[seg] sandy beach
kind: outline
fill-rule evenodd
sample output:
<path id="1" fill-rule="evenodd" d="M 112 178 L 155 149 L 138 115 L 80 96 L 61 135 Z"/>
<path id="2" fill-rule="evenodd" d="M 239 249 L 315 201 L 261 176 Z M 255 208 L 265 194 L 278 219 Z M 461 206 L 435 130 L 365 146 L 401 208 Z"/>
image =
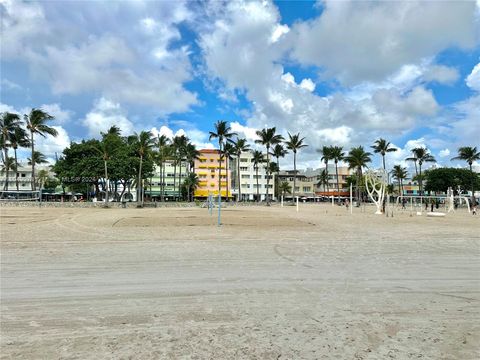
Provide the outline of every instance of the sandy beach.
<path id="1" fill-rule="evenodd" d="M 479 359 L 480 352 L 480 217 L 467 214 L 465 209 L 441 219 L 411 215 L 411 211 L 395 212 L 393 217 L 374 215 L 373 207 L 350 215 L 345 208 L 322 204 L 301 204 L 299 213 L 292 207 L 229 207 L 222 210 L 222 226 L 217 226 L 216 208 L 212 216 L 203 208 L 110 208 L 1 208 L 1 359 L 8 359 L 403 359 Z"/>

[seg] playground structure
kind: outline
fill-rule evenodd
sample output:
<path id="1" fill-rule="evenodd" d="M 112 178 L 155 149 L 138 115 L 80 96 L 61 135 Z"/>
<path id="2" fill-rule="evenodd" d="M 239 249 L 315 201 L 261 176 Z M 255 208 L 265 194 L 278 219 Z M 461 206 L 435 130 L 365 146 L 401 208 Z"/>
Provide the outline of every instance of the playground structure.
<path id="1" fill-rule="evenodd" d="M 411 212 L 415 211 L 421 213 L 425 208 L 425 206 L 431 205 L 433 202 L 435 208 L 438 209 L 441 205 L 447 213 L 454 212 L 457 207 L 461 207 L 465 203 L 468 213 L 471 211 L 470 206 L 469 198 L 466 196 L 462 196 L 460 195 L 454 196 L 452 192 L 447 191 L 447 195 L 401 195 L 397 197 L 395 207 L 396 211 L 400 208 L 405 205 L 405 209 L 409 208 Z M 402 201 L 405 199 L 405 203 Z"/>

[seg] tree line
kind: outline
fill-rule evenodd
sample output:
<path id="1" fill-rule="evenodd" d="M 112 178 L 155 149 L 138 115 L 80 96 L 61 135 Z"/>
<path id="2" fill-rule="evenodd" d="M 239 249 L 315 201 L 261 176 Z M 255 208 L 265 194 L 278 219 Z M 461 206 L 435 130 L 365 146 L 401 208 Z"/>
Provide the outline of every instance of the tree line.
<path id="1" fill-rule="evenodd" d="M 122 137 L 120 129 L 113 125 L 107 132 L 101 134 L 101 139 L 83 140 L 79 143 L 72 142 L 63 152 L 52 168 L 63 186 L 68 186 L 79 191 L 87 184 L 94 186 L 97 194 L 103 188 L 107 202 L 110 198 L 109 193 L 116 200 L 121 199 L 125 192 L 130 193 L 130 188 L 135 187 L 138 201 L 143 205 L 145 188 L 145 180 L 152 177 L 155 165 L 160 169 L 160 196 L 163 201 L 165 197 L 165 166 L 168 161 L 172 162 L 174 167 L 173 187 L 175 192 L 179 192 L 183 198 L 190 200 L 199 180 L 194 171 L 194 162 L 200 154 L 195 145 L 184 135 L 175 136 L 171 139 L 163 135 L 154 136 L 149 130 Z M 226 121 L 219 120 L 214 125 L 214 129 L 209 132 L 209 140 L 217 140 L 220 155 L 218 161 L 218 191 L 220 195 L 222 188 L 221 174 L 223 161 L 226 165 L 222 168 L 227 170 L 229 160 L 240 156 L 244 152 L 251 151 L 253 164 L 257 175 L 257 200 L 259 199 L 258 172 L 261 165 L 265 167 L 267 177 L 266 202 L 270 203 L 269 185 L 272 174 L 280 172 L 279 160 L 291 152 L 293 156 L 293 191 L 289 191 L 288 184 L 277 184 L 278 191 L 296 193 L 297 167 L 297 156 L 300 150 L 308 146 L 300 133 L 290 134 L 285 138 L 273 127 L 256 131 L 257 139 L 254 143 L 265 148 L 264 152 L 251 149 L 246 139 L 240 137 L 234 132 Z M 17 114 L 7 112 L 1 113 L 0 128 L 1 132 L 0 143 L 2 158 L 2 172 L 7 173 L 3 190 L 8 190 L 8 169 L 16 173 L 16 187 L 18 191 L 18 167 L 17 148 L 31 148 L 31 157 L 27 160 L 32 169 L 31 189 L 36 190 L 37 184 L 34 165 L 46 162 L 45 156 L 34 149 L 37 136 L 58 136 L 56 129 L 47 124 L 55 118 L 43 110 L 34 108 L 22 118 Z M 319 174 L 319 186 L 323 185 L 329 193 L 329 179 L 328 166 L 332 161 L 335 165 L 337 192 L 340 192 L 338 162 L 345 162 L 354 173 L 349 181 L 355 183 L 356 197 L 360 200 L 363 171 L 371 163 L 373 154 L 365 150 L 363 146 L 352 147 L 347 153 L 342 146 L 331 145 L 317 149 L 326 168 Z M 420 193 L 423 193 L 423 181 L 426 175 L 421 171 L 424 163 L 437 161 L 424 146 L 411 149 L 412 155 L 405 160 L 413 162 L 415 167 L 414 179 L 418 181 Z M 480 159 L 480 153 L 476 147 L 459 147 L 457 156 L 451 159 L 467 161 L 471 173 L 473 162 Z M 385 159 L 388 153 L 398 150 L 387 140 L 380 138 L 371 147 L 374 153 L 381 155 L 384 172 L 387 172 Z M 389 173 L 398 181 L 400 193 L 403 193 L 403 182 L 408 176 L 407 169 L 396 164 Z M 237 161 L 237 179 L 239 198 L 241 200 L 240 171 L 240 161 Z M 187 169 L 182 183 L 182 163 Z M 228 171 L 226 171 L 226 191 L 228 195 Z M 122 192 L 118 194 L 117 185 L 122 184 Z M 8 153 L 13 150 L 14 158 Z M 475 187 L 472 180 L 472 192 Z"/>

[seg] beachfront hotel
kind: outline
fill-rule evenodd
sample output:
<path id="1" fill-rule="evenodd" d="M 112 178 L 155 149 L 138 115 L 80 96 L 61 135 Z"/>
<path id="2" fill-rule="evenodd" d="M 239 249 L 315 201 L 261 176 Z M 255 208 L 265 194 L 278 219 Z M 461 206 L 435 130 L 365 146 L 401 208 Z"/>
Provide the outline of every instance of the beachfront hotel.
<path id="1" fill-rule="evenodd" d="M 200 152 L 200 156 L 194 161 L 194 171 L 197 175 L 199 179 L 198 185 L 194 192 L 194 197 L 198 199 L 203 199 L 208 197 L 209 195 L 218 196 L 219 180 L 221 183 L 221 194 L 222 198 L 231 198 L 232 196 L 229 182 L 231 182 L 231 172 L 227 163 L 226 164 L 223 158 L 220 170 L 220 180 L 219 177 L 219 162 L 220 154 L 219 150 L 213 149 L 203 149 L 198 152 Z"/>
<path id="2" fill-rule="evenodd" d="M 238 167 L 237 158 L 232 159 L 230 162 L 230 167 L 232 174 L 231 181 L 232 189 L 232 193 L 237 200 L 239 195 L 241 192 L 241 201 L 266 201 L 267 187 L 268 189 L 269 197 L 273 200 L 275 192 L 275 174 L 269 175 L 269 183 L 267 186 L 267 180 L 266 163 L 259 164 L 258 169 L 258 195 L 259 199 L 257 199 L 257 173 L 253 161 L 253 156 L 251 152 L 243 152 L 240 156 L 240 167 Z M 238 168 L 240 170 L 240 184 L 238 178 Z"/>
<path id="3" fill-rule="evenodd" d="M 188 175 L 187 164 L 185 161 L 175 164 L 174 160 L 166 160 L 163 164 L 163 168 L 155 164 L 153 177 L 146 181 L 145 188 L 145 195 L 158 200 L 163 196 L 166 201 L 179 199 L 181 195 L 181 189 L 185 179 Z"/>

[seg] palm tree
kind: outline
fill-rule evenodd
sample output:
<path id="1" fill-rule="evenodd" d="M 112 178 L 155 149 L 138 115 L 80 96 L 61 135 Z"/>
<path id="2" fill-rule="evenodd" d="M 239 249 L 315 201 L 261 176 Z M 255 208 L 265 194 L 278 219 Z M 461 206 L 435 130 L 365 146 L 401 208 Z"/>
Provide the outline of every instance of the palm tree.
<path id="1" fill-rule="evenodd" d="M 332 160 L 331 152 L 332 146 L 324 146 L 316 151 L 322 154 L 321 160 L 325 163 L 325 167 L 327 175 L 327 184 L 326 182 L 327 188 L 327 194 L 329 191 L 329 180 L 328 167 L 328 163 L 331 159 Z"/>
<path id="2" fill-rule="evenodd" d="M 174 136 L 172 143 L 174 154 L 174 193 L 176 189 L 176 171 L 177 163 L 179 166 L 179 195 L 179 199 L 181 195 L 180 187 L 182 174 L 182 164 L 185 157 L 185 152 L 187 144 L 190 140 L 184 135 Z"/>
<path id="3" fill-rule="evenodd" d="M 120 136 L 121 130 L 117 126 L 113 125 L 109 129 L 106 133 L 101 133 L 103 139 L 95 147 L 94 145 L 94 150 L 101 156 L 104 163 L 105 190 L 105 206 L 108 206 L 109 198 L 108 167 L 107 163 L 110 159 L 114 152 L 114 149 L 112 148 L 112 144 L 109 140 L 113 137 Z"/>
<path id="4" fill-rule="evenodd" d="M 227 122 L 222 120 L 218 120 L 214 125 L 216 131 L 210 132 L 209 140 L 218 139 L 219 149 L 219 158 L 218 163 L 219 161 L 218 176 L 218 193 L 221 198 L 221 170 L 222 158 L 221 154 L 223 149 L 224 141 L 232 138 L 237 133 L 232 132 L 230 126 L 228 126 Z"/>
<path id="5" fill-rule="evenodd" d="M 30 145 L 26 131 L 22 127 L 18 126 L 14 128 L 14 130 L 10 137 L 10 145 L 14 151 L 14 156 L 15 168 L 18 169 L 19 163 L 18 165 L 17 149 L 20 147 L 29 147 Z M 15 177 L 16 186 L 16 190 L 19 191 L 18 171 L 15 171 L 16 176 Z"/>
<path id="6" fill-rule="evenodd" d="M 284 195 L 288 193 L 291 194 L 292 188 L 290 184 L 286 181 L 282 181 L 279 185 L 279 190 L 284 198 L 286 196 Z"/>
<path id="7" fill-rule="evenodd" d="M 259 189 L 259 177 L 258 173 L 260 164 L 264 162 L 265 162 L 264 156 L 263 155 L 261 151 L 255 150 L 252 153 L 252 160 L 256 174 L 257 195 L 257 202 L 261 201 L 260 200 Z"/>
<path id="8" fill-rule="evenodd" d="M 42 189 L 45 183 L 49 176 L 48 175 L 48 171 L 43 169 L 38 172 L 38 184 L 40 189 Z"/>
<path id="9" fill-rule="evenodd" d="M 399 190 L 399 194 L 403 196 L 403 180 L 405 180 L 406 179 L 408 175 L 407 170 L 406 168 L 401 166 L 402 165 L 395 165 L 392 170 L 391 173 L 394 178 L 398 181 Z"/>
<path id="10" fill-rule="evenodd" d="M 231 142 L 227 142 L 224 144 L 224 148 L 220 156 L 224 158 L 225 160 L 226 180 L 226 200 L 228 203 L 229 199 L 229 180 L 228 176 L 229 166 L 229 160 L 231 160 L 235 150 L 234 146 Z"/>
<path id="11" fill-rule="evenodd" d="M 450 160 L 462 160 L 466 161 L 469 165 L 470 171 L 473 172 L 472 167 L 474 161 L 480 160 L 480 153 L 478 150 L 477 152 L 477 147 L 462 147 L 458 148 L 458 155 Z M 474 193 L 475 189 L 474 184 L 472 178 L 472 204 L 475 204 L 475 197 Z"/>
<path id="12" fill-rule="evenodd" d="M 187 190 L 187 201 L 191 202 L 191 195 L 195 190 L 198 186 L 199 182 L 199 179 L 197 175 L 193 172 L 192 172 L 187 175 L 187 176 L 184 181 L 184 185 Z"/>
<path id="13" fill-rule="evenodd" d="M 305 138 L 300 138 L 300 134 L 299 133 L 292 135 L 288 132 L 289 139 L 285 142 L 286 148 L 293 152 L 294 156 L 294 178 L 293 195 L 293 199 L 295 199 L 296 183 L 296 178 L 297 174 L 296 167 L 296 159 L 297 151 L 302 148 L 309 146 L 303 143 Z"/>
<path id="14" fill-rule="evenodd" d="M 33 154 L 33 160 L 32 162 L 32 158 L 28 158 L 28 165 L 44 164 L 49 162 L 48 161 L 44 154 L 38 151 L 35 151 Z"/>
<path id="15" fill-rule="evenodd" d="M 382 157 L 383 167 L 383 168 L 386 173 L 386 168 L 385 157 L 386 153 L 390 152 L 394 152 L 398 150 L 397 148 L 391 146 L 391 143 L 382 138 L 375 140 L 373 147 L 372 145 L 371 148 L 374 149 L 374 153 L 380 153 Z"/>
<path id="16" fill-rule="evenodd" d="M 422 147 L 411 149 L 414 156 L 410 158 L 408 158 L 405 160 L 413 161 L 417 164 L 418 162 L 418 170 L 419 168 L 418 176 L 420 195 L 424 194 L 423 193 L 422 167 L 423 162 L 436 162 L 435 158 L 429 153 L 427 149 L 423 147 Z"/>
<path id="17" fill-rule="evenodd" d="M 169 156 L 170 142 L 169 138 L 165 135 L 158 135 L 156 144 L 158 148 L 157 163 L 159 165 L 160 171 L 161 195 L 161 201 L 164 202 L 165 188 L 165 163 Z"/>
<path id="18" fill-rule="evenodd" d="M 13 157 L 9 157 L 6 161 L 4 160 L 1 168 L 0 169 L 0 173 L 4 173 L 8 174 L 9 171 L 17 171 L 17 169 L 15 165 L 14 159 Z M 8 190 L 8 189 L 9 188 L 5 189 Z"/>
<path id="19" fill-rule="evenodd" d="M 151 150 L 155 143 L 155 140 L 150 131 L 141 131 L 139 134 L 135 133 L 136 140 L 135 143 L 136 151 L 140 159 L 138 176 L 137 187 L 137 202 L 140 201 L 140 207 L 143 207 L 144 204 L 142 178 L 142 169 L 143 159 L 148 156 Z"/>
<path id="20" fill-rule="evenodd" d="M 275 157 L 277 162 L 278 172 L 280 171 L 279 160 L 279 158 L 281 158 L 285 157 L 288 152 L 284 147 L 282 144 L 276 144 L 272 149 L 271 155 Z M 278 174 L 275 180 L 275 184 L 276 194 L 277 198 L 279 193 L 278 186 Z"/>
<path id="21" fill-rule="evenodd" d="M 185 151 L 185 158 L 187 165 L 188 163 L 188 168 L 187 170 L 189 174 L 194 172 L 194 162 L 199 158 L 201 154 L 193 143 L 190 142 L 186 144 Z"/>
<path id="22" fill-rule="evenodd" d="M 363 176 L 362 168 L 367 166 L 368 163 L 371 162 L 371 153 L 365 151 L 362 145 L 351 149 L 348 155 L 344 159 L 349 165 L 349 169 L 356 169 L 356 196 L 359 204 L 361 200 L 360 197 L 360 182 Z"/>
<path id="23" fill-rule="evenodd" d="M 270 175 L 269 171 L 270 157 L 269 159 L 270 151 L 271 147 L 282 142 L 284 138 L 280 134 L 276 134 L 276 127 L 271 127 L 273 128 L 268 128 L 256 131 L 256 135 L 260 138 L 256 140 L 255 139 L 255 143 L 260 144 L 266 147 L 266 172 L 267 178 L 266 193 L 266 197 L 267 205 L 270 205 L 269 190 Z"/>
<path id="24" fill-rule="evenodd" d="M 8 170 L 12 168 L 12 164 L 8 162 L 12 160 L 8 155 L 8 147 L 11 146 L 11 139 L 14 135 L 15 129 L 21 127 L 21 121 L 19 115 L 13 113 L 5 112 L 1 114 L 0 121 L 0 128 L 1 136 L 0 140 L 2 149 L 3 151 L 2 155 L 3 161 L 3 167 Z M 9 171 L 6 171 L 6 180 L 4 186 L 4 190 L 8 190 L 9 176 Z"/>
<path id="25" fill-rule="evenodd" d="M 241 154 L 244 152 L 250 151 L 250 147 L 246 140 L 246 139 L 241 138 L 237 138 L 237 140 L 233 142 L 234 149 L 233 151 L 237 159 L 237 168 L 238 192 L 238 196 L 237 201 L 242 201 L 241 190 L 241 183 L 240 166 L 240 162 Z"/>
<path id="26" fill-rule="evenodd" d="M 24 115 L 25 123 L 26 121 L 27 128 L 30 132 L 30 142 L 32 158 L 34 158 L 35 146 L 34 135 L 37 134 L 43 137 L 50 135 L 54 137 L 58 136 L 58 131 L 54 128 L 47 125 L 46 122 L 55 118 L 46 112 L 40 109 L 33 108 L 29 115 Z M 35 190 L 35 163 L 33 160 L 32 165 L 32 190 Z"/>
<path id="27" fill-rule="evenodd" d="M 332 160 L 334 160 L 336 172 L 337 185 L 338 199 L 339 204 L 340 202 L 340 194 L 339 196 L 340 190 L 339 180 L 338 169 L 338 162 L 344 159 L 345 155 L 343 151 L 343 147 L 335 146 L 334 145 L 331 149 L 331 156 Z"/>
<path id="28" fill-rule="evenodd" d="M 328 183 L 328 171 L 325 169 L 323 169 L 320 173 L 319 177 L 318 178 L 319 182 L 318 180 L 317 186 L 323 186 L 324 191 L 325 193 L 326 186 Z"/>

